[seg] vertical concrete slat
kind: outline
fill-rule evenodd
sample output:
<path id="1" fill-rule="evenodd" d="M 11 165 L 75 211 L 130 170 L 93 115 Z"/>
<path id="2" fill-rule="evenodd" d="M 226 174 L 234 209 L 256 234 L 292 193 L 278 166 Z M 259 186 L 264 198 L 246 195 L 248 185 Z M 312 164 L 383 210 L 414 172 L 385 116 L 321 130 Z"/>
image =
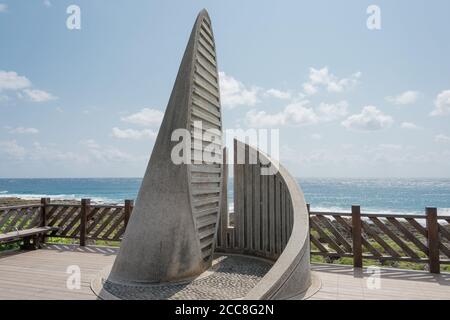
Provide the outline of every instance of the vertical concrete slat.
<path id="1" fill-rule="evenodd" d="M 276 250 L 277 256 L 280 254 L 281 250 L 281 211 L 280 190 L 280 181 L 278 177 L 278 175 L 275 182 L 275 220 L 276 246 Z"/>
<path id="2" fill-rule="evenodd" d="M 280 182 L 278 186 L 279 188 L 278 192 L 279 196 L 279 227 L 280 235 L 279 254 L 281 254 L 283 248 L 284 240 L 284 226 L 285 220 L 284 222 L 283 202 L 283 182 L 282 184 L 280 179 Z"/>
<path id="3" fill-rule="evenodd" d="M 253 186 L 252 178 L 253 174 L 253 165 L 250 164 L 251 155 L 250 154 L 250 149 L 247 144 L 245 147 L 246 160 L 245 169 L 245 206 L 246 226 L 245 228 L 246 248 L 250 250 L 253 248 L 252 238 L 253 228 L 253 196 L 252 192 Z"/>
<path id="4" fill-rule="evenodd" d="M 262 236 L 261 243 L 263 252 L 269 252 L 270 250 L 269 232 L 268 227 L 268 218 L 269 220 L 268 213 L 268 175 L 262 175 L 260 179 L 261 179 L 261 216 L 262 232 Z"/>
<path id="5" fill-rule="evenodd" d="M 269 226 L 269 238 L 270 248 L 269 252 L 271 257 L 275 256 L 275 188 L 275 182 L 276 176 L 274 175 L 270 175 L 272 176 L 268 176 L 269 180 L 268 188 L 269 202 L 269 220 L 268 218 Z"/>
<path id="6" fill-rule="evenodd" d="M 244 250 L 245 246 L 245 224 L 246 226 L 245 220 L 246 216 L 245 207 L 245 149 L 242 144 L 238 148 L 238 152 L 241 152 L 244 156 L 243 162 L 239 166 L 240 169 L 238 174 L 240 178 L 239 195 L 239 208 L 240 216 L 239 220 L 240 228 L 239 236 L 240 240 L 239 247 Z"/>
<path id="7" fill-rule="evenodd" d="M 223 148 L 222 165 L 223 170 L 222 171 L 223 176 L 222 179 L 222 195 L 220 213 L 219 225 L 219 229 L 217 233 L 219 241 L 217 245 L 223 248 L 228 247 L 227 235 L 227 231 L 229 226 L 228 219 L 229 212 L 228 207 L 228 193 L 227 189 L 228 183 L 228 176 L 227 153 L 227 148 Z"/>
<path id="8" fill-rule="evenodd" d="M 235 239 L 236 234 L 235 232 L 235 228 L 232 228 L 230 231 L 230 248 L 235 248 L 237 247 Z"/>
<path id="9" fill-rule="evenodd" d="M 257 164 L 253 165 L 254 170 L 253 171 L 253 182 L 254 188 L 253 197 L 254 201 L 253 203 L 254 225 L 254 248 L 257 252 L 261 250 L 261 243 L 260 239 L 261 235 L 261 208 L 260 193 L 261 189 L 260 168 L 259 160 L 258 159 Z"/>
<path id="10" fill-rule="evenodd" d="M 283 251 L 285 247 L 287 242 L 287 223 L 286 204 L 286 189 L 284 184 L 282 184 L 281 187 L 281 199 L 282 223 L 282 249 Z"/>
<path id="11" fill-rule="evenodd" d="M 243 185 L 242 176 L 242 164 L 239 163 L 238 152 L 240 152 L 238 144 L 236 140 L 234 140 L 234 211 L 235 243 L 235 248 L 242 248 L 241 242 L 243 241 L 241 237 L 242 231 L 241 233 L 242 227 L 242 220 L 241 218 L 243 214 L 242 209 L 242 195 L 243 197 L 242 190 Z"/>
<path id="12" fill-rule="evenodd" d="M 286 190 L 285 197 L 286 216 L 286 244 L 288 243 L 290 235 L 290 211 L 289 194 L 288 190 Z"/>
<path id="13" fill-rule="evenodd" d="M 286 244 L 288 243 L 290 238 L 291 232 L 291 215 L 290 204 L 290 200 L 289 193 L 287 193 L 286 196 L 286 207 L 287 213 L 286 211 L 287 217 L 287 235 Z"/>
<path id="14" fill-rule="evenodd" d="M 289 221 L 288 231 L 289 237 L 289 239 L 292 232 L 293 228 L 293 214 L 292 201 L 290 196 L 288 194 L 288 199 Z"/>

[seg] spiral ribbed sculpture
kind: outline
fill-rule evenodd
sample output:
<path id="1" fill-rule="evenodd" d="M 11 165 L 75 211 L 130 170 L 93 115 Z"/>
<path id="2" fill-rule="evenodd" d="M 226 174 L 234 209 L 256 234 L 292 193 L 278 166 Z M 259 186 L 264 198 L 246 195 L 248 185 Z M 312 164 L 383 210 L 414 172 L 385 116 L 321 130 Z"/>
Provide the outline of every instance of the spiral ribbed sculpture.
<path id="1" fill-rule="evenodd" d="M 222 173 L 222 165 L 203 160 L 202 152 L 210 146 L 216 146 L 219 151 L 216 158 L 221 159 L 222 143 L 221 135 L 222 129 L 220 100 L 216 54 L 213 33 L 208 13 L 204 9 L 198 16 L 189 39 L 148 166 L 142 182 L 133 212 L 117 257 L 108 278 L 109 282 L 132 283 L 139 282 L 150 283 L 173 282 L 199 275 L 211 265 L 217 223 L 221 205 Z M 191 135 L 192 147 L 188 163 L 176 164 L 171 157 L 173 150 L 180 141 L 172 141 L 172 134 L 178 129 L 186 129 Z"/>

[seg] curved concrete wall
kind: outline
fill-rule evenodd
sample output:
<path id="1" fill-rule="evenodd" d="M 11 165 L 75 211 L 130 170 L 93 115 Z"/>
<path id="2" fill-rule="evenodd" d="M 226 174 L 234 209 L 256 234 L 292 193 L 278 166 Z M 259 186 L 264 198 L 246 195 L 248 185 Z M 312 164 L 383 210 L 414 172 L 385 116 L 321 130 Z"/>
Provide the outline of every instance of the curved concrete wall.
<path id="1" fill-rule="evenodd" d="M 301 298 L 311 284 L 309 241 L 309 226 L 307 209 L 303 195 L 296 181 L 282 166 L 278 164 L 278 173 L 271 175 L 261 175 L 261 169 L 275 164 L 272 160 L 261 152 L 241 142 L 235 140 L 234 149 L 235 162 L 234 167 L 234 226 L 229 226 L 227 205 L 222 207 L 216 252 L 246 254 L 266 258 L 275 262 L 272 268 L 258 284 L 245 298 L 252 299 L 278 299 Z M 239 153 L 245 154 L 245 164 L 237 162 Z"/>

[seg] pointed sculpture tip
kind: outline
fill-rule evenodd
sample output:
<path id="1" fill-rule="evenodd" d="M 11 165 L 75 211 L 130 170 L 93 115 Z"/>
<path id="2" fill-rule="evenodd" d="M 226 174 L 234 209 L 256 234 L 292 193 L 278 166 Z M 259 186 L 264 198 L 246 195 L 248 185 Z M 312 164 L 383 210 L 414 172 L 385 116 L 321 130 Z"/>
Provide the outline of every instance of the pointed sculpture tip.
<path id="1" fill-rule="evenodd" d="M 206 8 L 204 8 L 199 12 L 198 17 L 203 16 L 205 16 L 209 18 L 209 14 Z"/>

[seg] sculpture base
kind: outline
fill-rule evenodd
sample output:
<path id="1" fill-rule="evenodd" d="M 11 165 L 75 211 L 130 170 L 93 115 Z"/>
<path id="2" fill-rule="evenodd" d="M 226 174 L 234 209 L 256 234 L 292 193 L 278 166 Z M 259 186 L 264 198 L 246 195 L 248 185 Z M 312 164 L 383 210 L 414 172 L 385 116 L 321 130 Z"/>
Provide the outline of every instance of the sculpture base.
<path id="1" fill-rule="evenodd" d="M 218 255 L 214 258 L 212 267 L 197 277 L 188 281 L 173 283 L 144 284 L 138 283 L 114 283 L 108 280 L 109 270 L 105 270 L 96 278 L 91 282 L 91 287 L 95 294 L 101 299 L 109 300 L 113 299 L 136 300 L 176 300 L 180 299 L 187 300 L 213 300 L 217 299 L 226 300 L 243 298 L 262 278 L 269 271 L 272 266 L 272 262 L 262 259 L 248 256 L 234 255 Z"/>

